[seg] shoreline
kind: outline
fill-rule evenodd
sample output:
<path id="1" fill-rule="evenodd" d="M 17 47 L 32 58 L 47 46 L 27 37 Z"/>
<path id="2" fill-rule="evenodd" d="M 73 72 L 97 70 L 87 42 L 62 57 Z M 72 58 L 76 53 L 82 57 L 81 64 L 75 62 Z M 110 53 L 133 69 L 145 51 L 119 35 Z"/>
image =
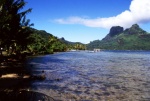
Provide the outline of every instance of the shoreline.
<path id="1" fill-rule="evenodd" d="M 0 100 L 5 101 L 12 101 L 10 100 L 17 101 L 24 101 L 24 97 L 26 100 L 26 101 L 34 99 L 40 100 L 41 99 L 44 97 L 46 99 L 52 99 L 49 101 L 54 101 L 53 99 L 46 95 L 41 93 L 30 91 L 28 91 L 28 88 L 30 88 L 31 83 L 35 81 L 36 80 L 42 81 L 43 80 L 46 78 L 45 75 L 33 75 L 31 70 L 26 67 L 26 61 L 27 57 L 26 57 L 23 59 L 16 58 L 8 56 L 1 56 L 0 59 L 1 59 L 0 64 Z M 36 95 L 38 95 L 36 96 L 33 96 L 33 94 Z M 40 97 L 36 97 L 38 96 L 39 96 Z"/>

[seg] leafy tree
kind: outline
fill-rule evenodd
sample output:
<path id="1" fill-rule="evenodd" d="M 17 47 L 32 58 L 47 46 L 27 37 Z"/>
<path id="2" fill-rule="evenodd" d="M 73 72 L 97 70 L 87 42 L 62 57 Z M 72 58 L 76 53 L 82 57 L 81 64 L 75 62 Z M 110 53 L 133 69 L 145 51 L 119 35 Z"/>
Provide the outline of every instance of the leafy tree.
<path id="1" fill-rule="evenodd" d="M 8 50 L 10 46 L 15 50 L 17 45 L 19 49 L 24 49 L 27 45 L 28 40 L 27 42 L 27 40 L 30 33 L 30 30 L 27 28 L 29 27 L 33 25 L 34 24 L 30 24 L 30 20 L 28 18 L 26 21 L 26 14 L 32 11 L 30 10 L 32 9 L 28 9 L 24 11 L 21 11 L 26 4 L 27 3 L 23 1 L 25 0 L 1 0 L 0 5 L 0 17 L 1 21 L 0 22 L 0 37 L 1 45 L 6 46 Z"/>

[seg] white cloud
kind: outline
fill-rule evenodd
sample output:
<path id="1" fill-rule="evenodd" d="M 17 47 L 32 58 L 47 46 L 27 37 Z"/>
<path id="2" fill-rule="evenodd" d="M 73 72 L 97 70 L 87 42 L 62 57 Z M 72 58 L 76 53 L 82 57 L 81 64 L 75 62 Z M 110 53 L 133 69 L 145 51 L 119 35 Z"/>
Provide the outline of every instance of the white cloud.
<path id="1" fill-rule="evenodd" d="M 79 24 L 84 25 L 90 27 L 97 27 L 106 28 L 108 29 L 113 26 L 118 26 L 118 25 L 123 27 L 125 28 L 129 27 L 133 24 L 137 23 L 141 23 L 150 22 L 150 1 L 148 0 L 132 0 L 130 6 L 129 10 L 127 10 L 116 16 L 105 18 L 98 18 L 92 19 L 81 17 L 70 17 L 66 19 L 55 19 L 55 22 L 62 24 Z"/>

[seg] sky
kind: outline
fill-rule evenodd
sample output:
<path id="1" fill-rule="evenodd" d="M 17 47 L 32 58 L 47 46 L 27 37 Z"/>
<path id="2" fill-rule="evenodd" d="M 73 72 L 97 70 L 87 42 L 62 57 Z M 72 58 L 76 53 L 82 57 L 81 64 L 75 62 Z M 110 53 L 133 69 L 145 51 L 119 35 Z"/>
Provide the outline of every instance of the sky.
<path id="1" fill-rule="evenodd" d="M 31 23 L 35 23 L 34 24 L 33 28 L 35 28 L 39 30 L 44 30 L 50 33 L 59 38 L 63 37 L 67 40 L 69 41 L 76 42 L 89 43 L 90 41 L 103 39 L 109 32 L 110 28 L 113 26 L 121 26 L 125 29 L 130 27 L 134 24 L 139 24 L 139 26 L 145 30 L 145 31 L 150 32 L 150 4 L 149 0 L 25 0 L 27 3 L 23 10 L 25 10 L 29 8 L 32 8 L 32 12 L 28 14 L 27 13 L 27 18 L 31 20 Z"/>

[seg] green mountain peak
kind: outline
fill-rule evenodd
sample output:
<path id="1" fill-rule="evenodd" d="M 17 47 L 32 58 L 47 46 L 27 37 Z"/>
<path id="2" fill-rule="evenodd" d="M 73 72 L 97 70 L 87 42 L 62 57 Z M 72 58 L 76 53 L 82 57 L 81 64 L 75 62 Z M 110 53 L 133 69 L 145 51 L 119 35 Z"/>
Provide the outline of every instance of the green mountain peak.
<path id="1" fill-rule="evenodd" d="M 106 36 L 106 37 L 101 40 L 97 41 L 93 41 L 91 42 L 87 45 L 87 49 L 92 49 L 96 48 L 112 50 L 150 50 L 150 45 L 149 40 L 150 42 L 150 34 L 142 29 L 143 28 L 140 28 L 138 24 L 135 24 L 130 27 L 130 28 L 123 30 L 123 27 L 117 26 L 113 26 L 110 30 L 110 31 Z"/>
<path id="2" fill-rule="evenodd" d="M 144 30 L 140 28 L 138 24 L 135 24 L 133 25 L 129 28 L 124 31 L 125 34 L 145 34 L 147 32 L 145 31 Z"/>

